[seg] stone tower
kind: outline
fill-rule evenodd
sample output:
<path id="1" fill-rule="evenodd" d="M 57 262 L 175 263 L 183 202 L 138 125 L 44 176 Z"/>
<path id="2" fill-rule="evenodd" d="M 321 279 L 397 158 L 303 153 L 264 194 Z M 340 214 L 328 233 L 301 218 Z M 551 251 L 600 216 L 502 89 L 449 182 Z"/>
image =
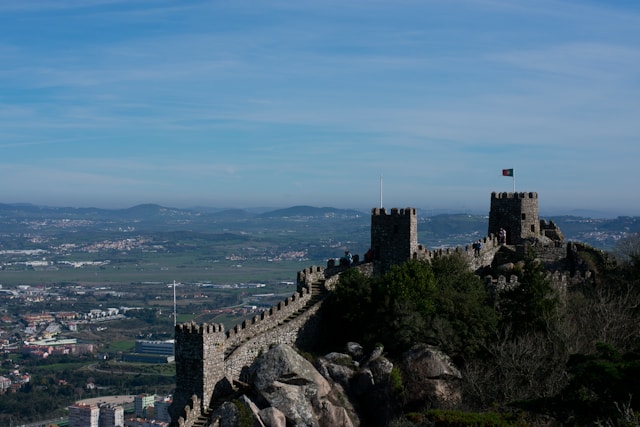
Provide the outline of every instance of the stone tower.
<path id="1" fill-rule="evenodd" d="M 172 420 L 177 420 L 183 410 L 194 395 L 199 399 L 202 411 L 207 409 L 210 403 L 215 386 L 225 375 L 224 360 L 224 342 L 226 338 L 223 325 L 213 324 L 206 324 L 198 325 L 194 323 L 176 325 L 175 333 L 176 389 L 169 410 Z"/>
<path id="2" fill-rule="evenodd" d="M 500 228 L 504 228 L 507 233 L 507 244 L 516 245 L 521 244 L 524 239 L 540 236 L 540 226 L 538 206 L 538 196 L 536 192 L 502 193 L 493 192 L 491 195 L 491 204 L 489 220 L 488 233 L 497 236 Z"/>
<path id="3" fill-rule="evenodd" d="M 371 248 L 374 260 L 380 267 L 382 272 L 386 271 L 391 265 L 400 264 L 411 258 L 418 248 L 417 233 L 417 214 L 415 208 L 407 208 L 403 209 L 393 208 L 389 215 L 384 208 L 372 208 L 371 225 Z"/>

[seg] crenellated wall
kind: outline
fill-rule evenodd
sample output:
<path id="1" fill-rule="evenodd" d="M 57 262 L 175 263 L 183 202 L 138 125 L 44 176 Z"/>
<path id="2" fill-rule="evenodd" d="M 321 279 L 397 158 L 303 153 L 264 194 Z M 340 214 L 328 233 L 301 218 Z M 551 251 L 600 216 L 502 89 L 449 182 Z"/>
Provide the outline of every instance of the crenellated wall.
<path id="1" fill-rule="evenodd" d="M 319 331 L 319 311 L 324 293 L 335 288 L 341 273 L 350 268 L 357 268 L 365 275 L 383 274 L 391 265 L 400 264 L 409 259 L 431 260 L 458 253 L 466 260 L 473 272 L 491 264 L 496 254 L 502 246 L 498 241 L 497 234 L 500 227 L 507 227 L 513 238 L 506 243 L 519 243 L 532 235 L 554 238 L 562 235 L 554 223 L 538 222 L 537 193 L 492 193 L 489 235 L 481 239 L 482 249 L 477 253 L 470 244 L 463 247 L 431 250 L 417 243 L 417 213 L 415 208 L 393 209 L 388 213 L 384 208 L 371 210 L 371 246 L 373 262 L 361 262 L 359 255 L 354 255 L 352 266 L 330 259 L 326 268 L 313 266 L 297 272 L 297 291 L 268 310 L 225 331 L 223 326 L 211 324 L 196 325 L 192 323 L 176 326 L 175 347 L 177 380 L 173 403 L 170 408 L 173 426 L 192 427 L 207 410 L 214 395 L 215 386 L 225 378 L 230 382 L 243 379 L 244 368 L 250 366 L 257 356 L 275 344 L 286 343 L 300 347 L 313 342 Z M 501 290 L 518 285 L 517 276 L 493 278 L 487 275 L 484 282 L 497 294 Z M 566 290 L 568 284 L 581 279 L 578 275 L 571 277 L 566 273 L 554 273 L 549 277 L 557 288 Z M 567 246 L 556 244 L 538 248 L 550 257 L 560 256 Z M 514 249 L 522 256 L 526 248 L 522 245 Z"/>
<path id="2" fill-rule="evenodd" d="M 502 245 L 499 242 L 496 236 L 491 235 L 479 239 L 483 245 L 478 253 L 473 249 L 472 244 L 468 244 L 463 247 L 450 248 L 430 250 L 420 244 L 410 258 L 430 261 L 435 258 L 451 255 L 455 253 L 460 254 L 467 262 L 472 270 L 476 271 L 482 267 L 490 265 L 496 253 Z"/>
<path id="3" fill-rule="evenodd" d="M 588 271 L 584 272 L 577 272 L 573 274 L 567 271 L 554 271 L 552 272 L 547 272 L 545 276 L 550 282 L 552 288 L 557 291 L 561 299 L 565 300 L 567 292 L 571 287 L 581 285 L 589 281 L 592 277 L 592 273 Z M 512 289 L 520 285 L 517 275 L 511 275 L 507 278 L 506 276 L 502 275 L 495 277 L 489 275 L 484 277 L 485 285 L 494 297 L 498 297 L 500 293 L 506 290 Z"/>
<path id="4" fill-rule="evenodd" d="M 202 413 L 201 408 L 201 402 L 199 398 L 194 394 L 187 402 L 183 408 L 181 413 L 176 417 L 177 421 L 173 424 L 179 427 L 192 427 L 198 419 Z"/>
<path id="5" fill-rule="evenodd" d="M 312 342 L 317 334 L 318 322 L 315 318 L 320 308 L 321 295 L 327 287 L 334 287 L 341 273 L 351 267 L 329 263 L 327 268 L 312 266 L 297 273 L 297 292 L 258 315 L 244 321 L 225 331 L 223 325 L 211 324 L 198 325 L 191 323 L 177 325 L 175 329 L 176 389 L 170 411 L 174 426 L 192 427 L 211 404 L 216 385 L 225 378 L 230 382 L 241 380 L 243 369 L 251 364 L 260 353 L 268 350 L 272 345 L 284 343 L 301 347 Z M 353 266 L 369 272 L 372 267 L 361 263 Z"/>
<path id="6" fill-rule="evenodd" d="M 278 303 L 267 310 L 249 320 L 245 320 L 240 324 L 235 326 L 226 332 L 226 336 L 225 345 L 226 349 L 225 354 L 227 354 L 237 346 L 242 343 L 255 336 L 263 333 L 281 323 L 295 312 L 302 309 L 311 298 L 311 293 L 310 288 L 304 287 L 286 299 Z"/>

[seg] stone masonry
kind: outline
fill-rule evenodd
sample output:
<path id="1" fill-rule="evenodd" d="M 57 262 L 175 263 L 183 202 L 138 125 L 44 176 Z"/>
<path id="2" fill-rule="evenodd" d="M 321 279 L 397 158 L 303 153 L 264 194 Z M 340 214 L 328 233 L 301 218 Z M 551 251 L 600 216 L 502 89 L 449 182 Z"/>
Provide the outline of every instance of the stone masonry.
<path id="1" fill-rule="evenodd" d="M 258 355 L 273 345 L 283 343 L 300 347 L 313 342 L 318 333 L 319 311 L 324 293 L 332 291 L 339 278 L 340 273 L 349 268 L 358 268 L 365 274 L 379 274 L 410 259 L 430 260 L 437 257 L 458 253 L 464 257 L 473 271 L 479 271 L 490 264 L 502 245 L 498 242 L 497 235 L 500 227 L 507 229 L 507 245 L 521 245 L 527 238 L 543 236 L 555 239 L 554 255 L 560 255 L 565 244 L 558 241 L 564 238 L 554 223 L 539 222 L 537 192 L 525 193 L 492 193 L 488 235 L 482 239 L 483 245 L 479 255 L 470 246 L 430 251 L 417 242 L 417 213 L 415 208 L 393 209 L 389 213 L 383 208 L 373 208 L 371 216 L 371 237 L 372 263 L 362 263 L 354 255 L 354 266 L 336 265 L 335 260 L 329 260 L 326 268 L 313 266 L 297 273 L 297 292 L 268 310 L 225 331 L 223 325 L 209 324 L 196 325 L 192 323 L 177 325 L 175 331 L 176 389 L 170 411 L 173 426 L 188 427 L 201 424 L 207 415 L 217 387 L 225 379 L 229 382 L 242 381 L 243 369 L 251 364 Z M 505 278 L 489 279 L 487 283 L 499 288 L 510 285 Z M 566 279 L 556 279 L 566 285 Z"/>
<path id="2" fill-rule="evenodd" d="M 489 221 L 488 234 L 497 236 L 498 232 L 501 227 L 505 229 L 507 233 L 507 244 L 516 245 L 521 244 L 523 240 L 532 237 L 534 238 L 540 236 L 540 227 L 538 205 L 538 196 L 536 192 L 520 193 L 494 193 L 491 194 L 491 207 Z"/>

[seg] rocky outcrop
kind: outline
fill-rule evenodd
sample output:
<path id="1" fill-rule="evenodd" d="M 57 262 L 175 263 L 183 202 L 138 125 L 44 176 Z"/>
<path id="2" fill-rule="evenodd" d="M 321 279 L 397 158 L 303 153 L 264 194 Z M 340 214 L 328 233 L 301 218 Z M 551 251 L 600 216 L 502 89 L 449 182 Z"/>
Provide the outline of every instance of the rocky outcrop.
<path id="1" fill-rule="evenodd" d="M 344 353 L 333 352 L 316 359 L 313 364 L 307 360 L 286 344 L 277 345 L 257 358 L 247 372 L 248 381 L 240 397 L 235 397 L 233 403 L 226 402 L 216 409 L 209 420 L 210 426 L 236 426 L 243 425 L 240 420 L 252 417 L 254 426 L 275 427 L 306 426 L 321 427 L 333 427 L 386 426 L 395 418 L 404 402 L 402 397 L 411 395 L 410 403 L 414 399 L 422 401 L 423 406 L 447 407 L 459 401 L 460 395 L 457 385 L 460 374 L 448 357 L 431 346 L 417 346 L 403 356 L 400 366 L 405 387 L 403 393 L 399 392 L 397 383 L 392 380 L 395 365 L 384 355 L 384 350 L 380 345 L 367 355 L 357 343 L 348 343 Z"/>
<path id="2" fill-rule="evenodd" d="M 435 408 L 454 408 L 462 403 L 462 394 L 460 384 L 461 374 L 449 357 L 435 347 L 424 344 L 415 346 L 404 354 L 400 363 L 400 367 L 404 381 L 405 393 L 407 397 L 406 406 L 420 408 L 427 406 Z"/>
<path id="3" fill-rule="evenodd" d="M 354 409 L 344 407 L 347 401 L 340 402 L 341 388 L 335 387 L 316 370 L 312 364 L 287 345 L 277 345 L 257 359 L 250 369 L 250 379 L 255 390 L 268 405 L 277 409 L 284 414 L 288 424 L 295 426 L 342 426 L 349 427 L 354 425 L 348 414 L 349 410 L 355 415 Z"/>

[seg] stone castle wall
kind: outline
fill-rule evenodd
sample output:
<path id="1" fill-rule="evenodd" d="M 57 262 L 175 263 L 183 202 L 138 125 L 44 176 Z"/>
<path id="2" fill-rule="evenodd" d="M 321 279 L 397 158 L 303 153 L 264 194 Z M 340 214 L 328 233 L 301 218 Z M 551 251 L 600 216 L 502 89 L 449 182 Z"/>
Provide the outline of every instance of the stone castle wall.
<path id="1" fill-rule="evenodd" d="M 485 266 L 490 265 L 496 253 L 502 245 L 499 242 L 497 236 L 491 235 L 479 239 L 483 246 L 477 255 L 471 244 L 461 247 L 430 250 L 419 244 L 411 258 L 416 259 L 430 261 L 435 258 L 452 255 L 453 254 L 460 254 L 466 260 L 469 265 L 471 270 L 476 271 Z"/>
<path id="2" fill-rule="evenodd" d="M 184 419 L 190 418 L 197 409 L 192 405 L 197 401 L 200 405 L 211 400 L 215 385 L 220 379 L 219 373 L 224 371 L 224 343 L 226 339 L 223 325 L 207 324 L 198 325 L 194 323 L 176 325 L 175 332 L 176 374 L 176 390 L 173 397 L 173 402 L 169 409 L 172 419 L 177 420 L 180 416 Z"/>
<path id="3" fill-rule="evenodd" d="M 563 301 L 569 289 L 574 286 L 578 286 L 587 282 L 592 278 L 592 272 L 577 272 L 573 274 L 567 271 L 556 271 L 546 273 L 546 277 L 550 282 L 551 286 L 558 294 Z M 520 285 L 517 275 L 511 275 L 508 277 L 501 275 L 496 277 L 490 276 L 484 276 L 485 285 L 494 297 L 499 298 L 500 292 L 514 288 Z"/>
<path id="4" fill-rule="evenodd" d="M 313 266 L 297 273 L 297 292 L 259 315 L 247 320 L 225 332 L 222 325 L 177 325 L 176 330 L 176 363 L 177 385 L 171 412 L 174 425 L 192 427 L 209 405 L 217 382 L 225 378 L 230 381 L 242 380 L 243 369 L 251 364 L 259 354 L 275 344 L 285 343 L 301 346 L 314 340 L 318 330 L 318 314 L 321 304 L 313 304 L 315 284 L 322 283 L 325 289 L 330 290 L 334 288 L 342 271 L 351 267 L 330 260 L 325 268 Z M 507 229 L 507 244 L 520 244 L 525 238 L 546 235 L 558 235 L 559 231 L 554 224 L 539 223 L 537 193 L 492 193 L 488 236 L 481 239 L 482 248 L 477 254 L 471 244 L 461 247 L 431 250 L 417 243 L 417 214 L 415 208 L 393 209 L 388 213 L 383 209 L 373 209 L 371 219 L 371 247 L 374 263 L 359 263 L 359 256 L 354 256 L 354 266 L 367 275 L 384 273 L 391 265 L 401 264 L 408 259 L 430 260 L 459 253 L 474 272 L 489 265 L 502 245 L 498 241 L 497 235 L 500 227 Z M 517 277 L 506 278 L 501 276 L 497 278 L 485 278 L 488 287 L 496 291 L 517 285 Z M 557 288 L 566 290 L 568 284 L 574 280 L 564 273 L 556 273 L 550 277 Z M 566 246 L 552 245 L 544 248 L 536 248 L 552 258 L 566 253 Z"/>
<path id="5" fill-rule="evenodd" d="M 373 258 L 378 264 L 382 272 L 386 271 L 390 265 L 399 264 L 409 259 L 416 250 L 418 246 L 417 219 L 417 212 L 415 208 L 409 208 L 401 209 L 393 208 L 389 214 L 384 208 L 373 208 L 371 218 L 371 247 Z"/>
<path id="6" fill-rule="evenodd" d="M 269 330 L 281 323 L 295 312 L 302 309 L 312 296 L 310 288 L 304 287 L 286 299 L 277 303 L 276 305 L 249 320 L 246 320 L 226 332 L 226 339 L 224 343 L 226 348 L 226 352 L 253 337 Z"/>
<path id="7" fill-rule="evenodd" d="M 259 315 L 244 321 L 225 332 L 223 325 L 209 324 L 198 325 L 191 323 L 177 325 L 175 329 L 176 381 L 176 390 L 170 412 L 174 424 L 183 427 L 191 427 L 197 423 L 199 417 L 206 412 L 214 394 L 215 385 L 225 378 L 231 382 L 241 380 L 243 369 L 251 364 L 260 353 L 266 351 L 273 345 L 283 343 L 301 347 L 312 342 L 317 334 L 318 320 L 314 318 L 320 308 L 320 304 L 308 305 L 313 297 L 314 283 L 321 282 L 326 288 L 332 288 L 339 279 L 339 274 L 349 268 L 348 266 L 335 266 L 331 262 L 328 268 L 313 266 L 297 273 L 297 292 Z M 371 270 L 370 266 L 359 265 L 364 271 Z"/>
<path id="8" fill-rule="evenodd" d="M 488 231 L 488 234 L 492 234 L 497 236 L 500 228 L 504 228 L 507 232 L 507 243 L 514 245 L 520 244 L 523 240 L 531 237 L 534 238 L 540 236 L 540 229 L 538 205 L 538 196 L 536 192 L 504 193 L 491 193 L 491 204 Z"/>

